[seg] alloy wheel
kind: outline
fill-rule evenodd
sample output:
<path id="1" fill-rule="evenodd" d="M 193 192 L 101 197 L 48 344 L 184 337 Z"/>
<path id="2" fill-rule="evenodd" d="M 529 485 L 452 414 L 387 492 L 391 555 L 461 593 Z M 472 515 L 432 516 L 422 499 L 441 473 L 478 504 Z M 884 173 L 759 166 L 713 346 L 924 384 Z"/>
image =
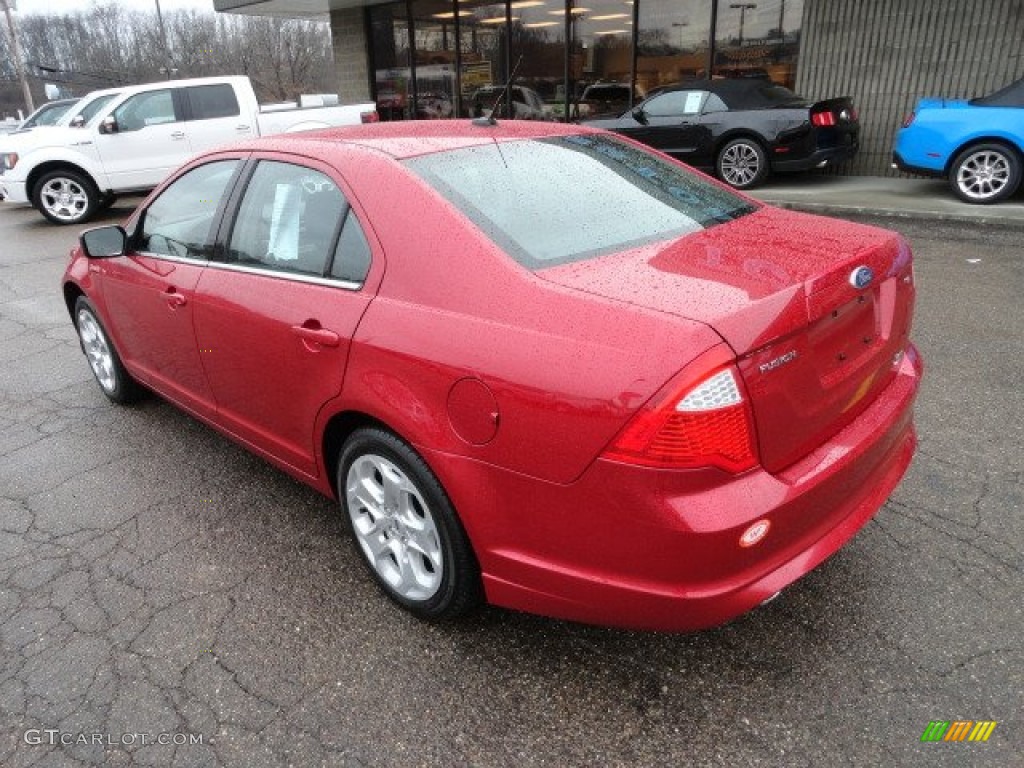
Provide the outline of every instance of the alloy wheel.
<path id="1" fill-rule="evenodd" d="M 81 184 L 74 180 L 66 177 L 55 177 L 47 182 L 40 192 L 40 203 L 51 216 L 63 222 L 74 222 L 82 218 L 89 206 L 89 197 L 87 192 Z"/>
<path id="2" fill-rule="evenodd" d="M 92 313 L 86 309 L 82 309 L 78 312 L 77 321 L 78 331 L 86 356 L 100 386 L 109 394 L 115 391 L 117 383 L 114 358 L 111 349 L 104 333 Z"/>
<path id="3" fill-rule="evenodd" d="M 1011 178 L 1011 165 L 1006 155 L 994 150 L 985 149 L 973 152 L 961 161 L 956 172 L 956 184 L 964 196 L 972 200 L 983 201 L 997 196 L 1005 189 Z"/>
<path id="4" fill-rule="evenodd" d="M 369 563 L 386 585 L 399 597 L 416 602 L 429 600 L 441 586 L 444 567 L 440 533 L 423 494 L 409 477 L 396 464 L 380 455 L 364 454 L 355 459 L 348 470 L 346 482 L 346 501 L 356 538 Z"/>
<path id="5" fill-rule="evenodd" d="M 722 156 L 720 165 L 722 178 L 730 185 L 736 187 L 744 187 L 752 183 L 760 171 L 760 158 L 756 149 L 748 143 L 738 142 L 726 148 Z"/>

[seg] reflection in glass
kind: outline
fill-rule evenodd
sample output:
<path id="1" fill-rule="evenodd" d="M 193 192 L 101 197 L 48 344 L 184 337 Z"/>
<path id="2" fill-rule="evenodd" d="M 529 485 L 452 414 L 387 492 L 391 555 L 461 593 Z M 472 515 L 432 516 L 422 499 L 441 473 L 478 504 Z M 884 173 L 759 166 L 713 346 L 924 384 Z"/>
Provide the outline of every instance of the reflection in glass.
<path id="1" fill-rule="evenodd" d="M 738 0 L 719 0 L 718 11 L 714 71 L 716 77 L 768 79 L 777 84 L 792 88 L 795 80 L 800 38 L 800 28 L 803 10 L 803 0 Z"/>
<path id="2" fill-rule="evenodd" d="M 405 4 L 395 4 L 373 6 L 369 9 L 370 27 L 370 41 L 375 69 L 376 96 L 377 110 L 381 120 L 398 120 L 411 118 L 413 113 L 408 21 L 405 15 Z"/>
<path id="3" fill-rule="evenodd" d="M 639 9 L 637 53 L 637 87 L 647 92 L 655 88 L 689 79 L 707 77 L 711 15 L 711 4 L 703 0 L 642 0 Z"/>

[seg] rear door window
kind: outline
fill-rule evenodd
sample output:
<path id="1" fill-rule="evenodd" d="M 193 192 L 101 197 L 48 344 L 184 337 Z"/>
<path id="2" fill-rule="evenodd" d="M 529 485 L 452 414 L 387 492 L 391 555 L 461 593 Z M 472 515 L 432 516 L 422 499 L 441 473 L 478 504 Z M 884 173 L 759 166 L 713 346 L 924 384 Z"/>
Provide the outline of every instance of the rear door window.
<path id="1" fill-rule="evenodd" d="M 240 265 L 287 273 L 311 276 L 326 276 L 338 230 L 348 206 L 342 193 L 331 179 L 316 170 L 295 164 L 263 160 L 258 165 L 252 175 L 240 204 L 229 241 L 227 260 Z"/>
<path id="2" fill-rule="evenodd" d="M 240 107 L 233 87 L 228 83 L 199 86 L 192 86 L 185 89 L 185 95 L 189 110 L 189 120 L 203 120 L 236 116 L 240 114 Z"/>

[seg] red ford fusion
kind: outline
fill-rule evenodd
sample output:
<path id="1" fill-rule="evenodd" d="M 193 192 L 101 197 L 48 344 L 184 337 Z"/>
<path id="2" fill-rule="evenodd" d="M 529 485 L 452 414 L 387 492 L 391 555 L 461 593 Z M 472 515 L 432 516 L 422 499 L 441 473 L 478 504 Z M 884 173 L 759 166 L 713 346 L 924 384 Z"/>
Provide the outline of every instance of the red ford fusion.
<path id="1" fill-rule="evenodd" d="M 910 335 L 915 289 L 909 246 L 892 232 L 765 207 L 631 140 L 580 126 L 478 121 L 381 124 L 257 140 L 197 157 L 154 191 L 125 225 L 84 232 L 63 278 L 64 298 L 102 393 L 119 404 L 152 390 L 322 493 L 337 498 L 361 556 L 385 594 L 421 619 L 453 618 L 484 602 L 559 618 L 636 628 L 686 631 L 720 624 L 762 603 L 836 552 L 873 516 L 905 473 L 916 445 L 912 407 L 923 369 Z"/>

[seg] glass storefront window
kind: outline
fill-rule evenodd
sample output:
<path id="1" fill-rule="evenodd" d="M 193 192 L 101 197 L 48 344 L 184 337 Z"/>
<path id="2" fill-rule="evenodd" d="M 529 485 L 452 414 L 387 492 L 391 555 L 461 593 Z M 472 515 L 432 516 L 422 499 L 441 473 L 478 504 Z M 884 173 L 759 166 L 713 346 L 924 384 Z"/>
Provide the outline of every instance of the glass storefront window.
<path id="1" fill-rule="evenodd" d="M 647 92 L 659 87 L 690 79 L 707 77 L 712 4 L 706 0 L 640 0 L 637 48 L 637 87 Z"/>
<path id="2" fill-rule="evenodd" d="M 565 29 L 564 0 L 513 0 L 510 9 L 514 18 L 512 58 L 513 67 L 522 56 L 516 80 L 532 90 L 542 101 L 543 119 L 560 119 L 564 112 Z"/>
<path id="3" fill-rule="evenodd" d="M 792 88 L 795 81 L 801 22 L 803 11 L 803 0 L 760 0 L 756 2 L 720 0 L 718 10 L 714 71 L 715 77 L 752 77 L 768 79 L 777 84 Z"/>
<path id="4" fill-rule="evenodd" d="M 630 88 L 632 73 L 633 3 L 625 0 L 576 0 L 571 10 L 574 35 L 574 55 L 571 75 L 578 98 L 577 113 L 582 117 L 604 114 L 620 114 L 630 106 Z"/>
<path id="5" fill-rule="evenodd" d="M 410 39 L 404 4 L 372 6 L 369 10 L 370 41 L 375 78 L 377 111 L 382 120 L 395 120 L 408 119 L 413 116 L 413 108 L 410 60 Z"/>
<path id="6" fill-rule="evenodd" d="M 507 75 L 508 37 L 505 3 L 479 2 L 459 2 L 460 13 L 462 58 L 462 93 L 463 115 L 468 116 L 479 116 L 490 111 L 506 82 Z M 509 104 L 504 104 L 499 109 L 499 114 L 508 114 Z M 513 25 L 517 16 L 513 13 Z"/>
<path id="7" fill-rule="evenodd" d="M 517 62 L 516 85 L 498 109 L 500 115 L 526 119 L 572 119 L 603 114 L 620 114 L 658 87 L 696 78 L 710 77 L 760 77 L 791 88 L 795 80 L 804 0 L 506 0 L 414 0 L 367 7 L 378 111 L 383 120 L 467 117 L 489 114 Z"/>
<path id="8" fill-rule="evenodd" d="M 451 118 L 455 116 L 457 103 L 456 60 L 456 21 L 452 3 L 448 0 L 416 0 L 412 4 L 415 59 L 416 101 L 415 116 L 420 119 Z"/>

